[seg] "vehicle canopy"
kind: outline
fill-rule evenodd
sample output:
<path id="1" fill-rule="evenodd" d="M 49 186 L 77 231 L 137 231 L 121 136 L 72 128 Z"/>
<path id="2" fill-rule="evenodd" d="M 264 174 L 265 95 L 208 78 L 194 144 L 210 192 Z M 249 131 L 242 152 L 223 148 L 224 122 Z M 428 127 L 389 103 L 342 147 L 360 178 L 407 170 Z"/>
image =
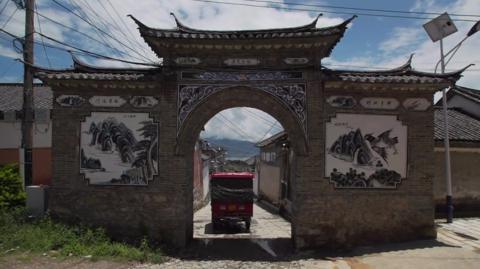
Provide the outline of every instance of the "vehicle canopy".
<path id="1" fill-rule="evenodd" d="M 246 172 L 238 172 L 234 173 L 230 172 L 219 172 L 211 174 L 210 190 L 212 202 L 253 202 L 254 195 L 253 190 L 253 182 L 254 174 Z"/>

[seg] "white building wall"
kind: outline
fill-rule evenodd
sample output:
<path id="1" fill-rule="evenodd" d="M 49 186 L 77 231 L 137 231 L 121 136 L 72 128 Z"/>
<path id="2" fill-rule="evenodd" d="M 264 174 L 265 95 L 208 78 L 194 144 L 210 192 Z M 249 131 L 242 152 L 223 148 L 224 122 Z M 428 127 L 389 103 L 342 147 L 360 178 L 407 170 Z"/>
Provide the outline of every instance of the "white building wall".
<path id="1" fill-rule="evenodd" d="M 209 196 L 209 184 L 210 180 L 209 167 L 209 162 L 207 161 L 203 161 L 203 169 L 202 173 L 203 181 L 203 198 L 205 199 L 208 194 Z"/>
<path id="2" fill-rule="evenodd" d="M 50 148 L 52 143 L 52 127 L 51 122 L 47 122 L 49 123 L 34 123 L 33 126 L 33 134 L 34 132 L 33 140 L 33 144 L 34 148 Z"/>
<path id="3" fill-rule="evenodd" d="M 21 144 L 21 123 L 20 121 L 14 122 L 10 122 L 0 121 L 0 149 L 10 149 L 19 148 Z"/>
<path id="4" fill-rule="evenodd" d="M 0 121 L 0 149 L 9 149 L 20 148 L 21 144 L 21 121 L 11 122 Z M 52 133 L 51 122 L 47 123 L 33 123 L 33 148 L 51 148 Z"/>

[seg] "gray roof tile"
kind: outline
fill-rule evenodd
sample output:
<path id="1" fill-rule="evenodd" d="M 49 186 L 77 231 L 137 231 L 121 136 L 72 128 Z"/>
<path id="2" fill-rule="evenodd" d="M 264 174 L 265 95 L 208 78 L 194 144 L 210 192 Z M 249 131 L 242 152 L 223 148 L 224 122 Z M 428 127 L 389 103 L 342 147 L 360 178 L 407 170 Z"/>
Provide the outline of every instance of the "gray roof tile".
<path id="1" fill-rule="evenodd" d="M 0 111 L 21 110 L 23 105 L 23 85 L 19 84 L 0 84 Z M 36 85 L 34 87 L 34 101 L 35 109 L 52 109 L 52 105 L 53 93 L 49 87 Z"/>
<path id="2" fill-rule="evenodd" d="M 456 109 L 448 109 L 449 139 L 455 141 L 480 142 L 480 120 L 463 113 Z M 441 107 L 435 107 L 434 124 L 434 134 L 435 140 L 443 140 L 445 135 L 444 127 L 444 119 L 442 109 Z"/>

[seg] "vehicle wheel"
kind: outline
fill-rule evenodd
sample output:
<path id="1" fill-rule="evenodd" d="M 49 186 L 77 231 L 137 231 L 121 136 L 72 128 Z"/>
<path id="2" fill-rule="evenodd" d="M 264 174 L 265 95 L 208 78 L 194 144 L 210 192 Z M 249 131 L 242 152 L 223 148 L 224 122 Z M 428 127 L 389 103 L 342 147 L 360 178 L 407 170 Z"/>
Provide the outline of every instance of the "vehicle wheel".
<path id="1" fill-rule="evenodd" d="M 220 226 L 219 223 L 219 221 L 217 220 L 212 220 L 213 229 L 216 230 L 218 230 Z"/>
<path id="2" fill-rule="evenodd" d="M 245 221 L 246 226 L 246 230 L 249 231 L 250 231 L 251 220 L 249 219 Z"/>

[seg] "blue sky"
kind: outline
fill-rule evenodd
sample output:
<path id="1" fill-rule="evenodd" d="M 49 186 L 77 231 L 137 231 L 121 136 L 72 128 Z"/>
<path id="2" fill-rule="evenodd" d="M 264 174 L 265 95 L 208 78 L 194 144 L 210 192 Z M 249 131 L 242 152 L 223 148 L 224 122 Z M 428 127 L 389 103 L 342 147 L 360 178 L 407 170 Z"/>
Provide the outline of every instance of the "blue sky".
<path id="1" fill-rule="evenodd" d="M 168 1 L 164 0 L 100 0 L 56 0 L 83 17 L 89 19 L 98 27 L 124 43 L 123 45 L 99 32 L 89 25 L 50 0 L 37 0 L 38 11 L 43 17 L 39 17 L 42 32 L 59 40 L 84 49 L 106 55 L 136 61 L 158 61 L 142 40 L 134 24 L 126 15 L 131 13 L 150 27 L 171 28 L 175 25 L 168 12 L 174 12 L 186 24 L 193 27 L 207 29 L 252 29 L 295 26 L 311 22 L 318 12 L 297 11 L 274 8 L 261 8 L 220 4 L 189 0 Z M 331 56 L 324 60 L 324 64 L 334 69 L 365 69 L 390 68 L 403 64 L 411 53 L 415 53 L 413 64 L 414 68 L 424 71 L 431 71 L 439 58 L 438 43 L 432 43 L 421 26 L 429 19 L 405 19 L 364 16 L 360 15 L 350 26 L 344 37 L 334 50 Z M 358 8 L 381 9 L 420 12 L 448 12 L 452 14 L 467 14 L 480 15 L 480 6 L 478 0 L 413 0 L 391 1 L 369 0 L 358 1 L 350 0 L 314 0 L 308 1 L 286 0 L 292 2 L 307 4 L 331 5 Z M 468 39 L 447 68 L 447 70 L 459 69 L 471 63 L 478 64 L 466 72 L 459 84 L 466 87 L 480 88 L 480 33 Z M 12 38 L 0 32 L 0 82 L 22 82 L 22 65 L 13 59 L 22 57 L 12 46 Z M 373 13 L 373 12 L 317 7 L 296 6 L 284 4 L 267 4 L 260 1 L 224 0 L 222 1 L 262 6 L 308 9 L 315 9 L 326 11 L 318 23 L 317 28 L 337 24 L 352 16 L 345 14 L 328 13 L 331 12 Z M 24 11 L 17 9 L 11 0 L 0 0 L 0 10 L 6 7 L 0 15 L 0 27 L 18 36 L 23 36 Z M 63 68 L 71 66 L 72 62 L 69 54 L 55 49 L 46 49 L 50 63 L 46 60 L 44 48 L 38 45 L 35 48 L 35 64 L 46 67 Z M 235 121 L 245 130 L 259 130 L 259 122 L 255 122 L 241 110 L 224 111 L 224 115 Z M 459 32 L 445 39 L 445 49 L 452 48 L 475 23 L 457 21 Z M 108 66 L 121 66 L 121 63 L 80 56 L 84 60 L 92 64 Z M 217 130 L 221 123 L 217 120 L 212 120 L 206 127 L 206 133 Z M 235 132 L 226 130 L 218 136 L 235 137 Z M 264 121 L 260 131 L 266 130 L 272 125 Z M 408 16 L 427 17 L 434 17 L 430 15 L 404 14 Z M 479 20 L 480 17 L 454 17 L 466 19 Z M 67 26 L 71 29 L 56 24 L 44 17 Z M 44 39 L 47 44 L 59 45 Z M 36 40 L 42 42 L 40 36 L 36 35 Z M 6 23 L 11 14 L 13 19 Z M 76 33 L 76 29 L 84 34 Z M 36 19 L 37 30 L 39 25 Z"/>

